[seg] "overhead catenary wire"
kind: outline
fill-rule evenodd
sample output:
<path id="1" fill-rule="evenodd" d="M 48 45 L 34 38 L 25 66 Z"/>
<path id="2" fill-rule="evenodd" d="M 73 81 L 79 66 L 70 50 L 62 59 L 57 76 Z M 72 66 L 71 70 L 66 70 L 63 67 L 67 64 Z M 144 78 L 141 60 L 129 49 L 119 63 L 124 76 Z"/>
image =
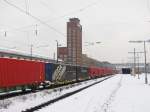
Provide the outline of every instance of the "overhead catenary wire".
<path id="1" fill-rule="evenodd" d="M 26 11 L 20 8 L 12 3 L 7 1 L 8 0 L 3 0 L 4 2 L 11 6 L 15 8 L 21 12 L 26 14 L 34 19 L 38 21 L 42 24 L 46 26 L 50 29 L 53 30 L 62 36 L 66 37 L 65 36 L 62 32 L 61 32 L 56 29 L 45 22 L 41 20 L 37 17 L 28 12 L 27 14 Z"/>
<path id="2" fill-rule="evenodd" d="M 46 21 L 47 23 L 52 21 L 55 20 L 65 17 L 69 15 L 72 15 L 73 14 L 82 12 L 91 7 L 96 5 L 103 0 L 98 0 L 92 3 L 90 3 L 87 5 L 78 9 L 67 13 L 59 16 L 57 17 Z"/>
<path id="3" fill-rule="evenodd" d="M 47 10 L 53 12 L 55 11 L 46 4 L 48 3 L 46 3 L 42 0 L 38 0 L 41 5 L 42 5 L 47 9 L 49 9 Z"/>
<path id="4" fill-rule="evenodd" d="M 16 44 L 16 42 L 18 46 L 18 43 L 20 47 L 21 46 L 23 45 L 24 47 L 27 46 L 31 45 L 23 42 L 17 41 L 4 40 L 0 40 L 1 41 L 3 41 L 3 43 L 8 42 L 6 43 Z"/>
<path id="5" fill-rule="evenodd" d="M 32 44 L 30 45 L 31 44 L 19 43 L 20 45 L 17 45 L 16 44 L 10 47 L 10 46 L 6 46 L 6 45 L 0 45 L 0 50 L 5 50 L 5 49 L 8 49 L 8 50 L 17 50 L 18 51 L 19 50 L 19 52 L 18 53 L 20 52 L 21 53 L 20 51 L 22 51 L 22 50 L 20 50 L 18 48 L 20 48 L 23 45 L 24 47 L 26 47 L 26 48 L 31 48 L 31 45 L 32 45 L 32 46 L 34 49 L 39 49 L 39 48 L 42 48 L 43 49 L 43 48 L 49 47 L 49 45 L 48 44 L 41 44 L 41 45 L 35 46 L 33 47 L 33 45 Z M 11 41 L 6 41 L 6 42 L 11 42 Z M 14 41 L 14 43 L 17 43 Z M 4 49 L 4 48 L 6 48 Z M 18 42 L 17 42 L 18 43 Z M 26 50 L 27 50 L 27 49 Z"/>
<path id="6" fill-rule="evenodd" d="M 3 41 L 3 43 L 9 43 L 13 45 L 15 46 L 22 47 L 20 46 L 26 47 L 30 47 L 31 45 L 32 44 L 23 43 L 25 42 L 16 41 L 4 40 L 0 40 L 1 41 Z M 45 44 L 41 44 L 37 46 L 37 45 L 33 47 L 35 48 L 46 47 L 50 46 L 46 43 Z M 2 43 L 0 46 L 3 46 Z M 16 44 L 16 43 L 17 43 L 18 44 Z M 14 45 L 14 44 L 15 44 L 15 45 Z"/>
<path id="7" fill-rule="evenodd" d="M 43 24 L 47 23 L 46 24 L 50 22 L 55 21 L 57 20 L 65 17 L 73 14 L 82 12 L 88 8 L 93 6 L 96 5 L 98 4 L 96 3 L 98 3 L 102 0 L 98 0 L 92 3 L 89 3 L 89 4 L 83 7 L 73 11 L 67 13 L 54 18 L 50 19 L 46 21 L 41 21 L 45 23 Z M 7 32 L 10 31 L 14 31 L 26 28 L 31 27 L 33 27 L 38 24 L 32 24 L 30 25 L 24 26 L 16 28 L 13 28 L 9 30 L 7 30 Z M 23 10 L 23 13 L 29 14 L 27 12 L 27 9 L 29 13 L 29 6 L 26 6 L 26 10 L 25 12 L 22 8 L 21 10 Z M 14 7 L 18 9 L 19 8 L 19 10 L 21 9 L 19 7 L 16 6 Z M 26 3 L 25 1 L 26 5 L 28 4 L 27 0 Z M 5 0 L 3 1 L 7 2 L 9 1 Z M 15 5 L 11 3 L 10 5 Z M 48 8 L 48 6 L 44 6 L 47 8 Z M 55 27 L 54 29 L 56 30 Z M 62 34 L 61 31 L 60 33 Z"/>

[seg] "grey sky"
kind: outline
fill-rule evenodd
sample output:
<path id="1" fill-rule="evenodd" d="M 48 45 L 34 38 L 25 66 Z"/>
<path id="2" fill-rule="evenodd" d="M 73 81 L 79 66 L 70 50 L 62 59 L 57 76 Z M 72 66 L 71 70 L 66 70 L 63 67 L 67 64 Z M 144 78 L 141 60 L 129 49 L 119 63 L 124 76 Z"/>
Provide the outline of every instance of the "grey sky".
<path id="1" fill-rule="evenodd" d="M 48 24 L 66 35 L 66 23 L 70 17 L 78 17 L 81 21 L 83 28 L 83 42 L 93 42 L 100 41 L 102 42 L 102 44 L 91 46 L 84 46 L 84 43 L 83 44 L 83 53 L 87 53 L 88 55 L 101 61 L 120 62 L 124 62 L 131 61 L 127 58 L 132 56 L 127 51 L 132 51 L 134 47 L 141 51 L 143 50 L 143 44 L 129 44 L 127 40 L 143 40 L 150 39 L 150 9 L 148 0 L 7 0 L 22 9 L 28 11 L 33 15 L 39 18 L 43 21 L 46 21 Z M 17 51 L 25 53 L 30 53 L 30 49 L 29 45 L 32 44 L 36 47 L 33 48 L 33 53 L 44 56 L 53 58 L 53 53 L 56 52 L 56 44 L 55 40 L 57 39 L 62 45 L 66 45 L 66 37 L 59 34 L 51 29 L 11 6 L 2 0 L 0 0 L 0 45 L 1 49 L 12 48 L 15 46 Z M 38 36 L 35 35 L 36 23 L 38 26 Z M 42 47 L 36 48 L 37 46 L 49 44 L 49 47 Z M 150 47 L 147 43 L 147 49 L 150 53 Z M 4 31 L 7 31 L 7 37 L 4 36 Z M 148 56 L 148 62 L 150 59 Z M 143 60 L 143 58 L 140 59 Z"/>

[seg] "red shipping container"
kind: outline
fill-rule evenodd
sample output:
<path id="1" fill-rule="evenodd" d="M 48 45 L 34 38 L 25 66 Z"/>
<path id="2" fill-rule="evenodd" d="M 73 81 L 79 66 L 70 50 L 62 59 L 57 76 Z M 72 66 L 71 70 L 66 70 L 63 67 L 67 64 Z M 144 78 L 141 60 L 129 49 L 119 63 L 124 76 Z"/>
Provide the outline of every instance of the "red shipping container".
<path id="1" fill-rule="evenodd" d="M 90 77 L 94 77 L 98 76 L 99 72 L 98 68 L 94 67 L 89 67 L 89 73 Z"/>
<path id="2" fill-rule="evenodd" d="M 44 81 L 45 80 L 44 69 L 44 64 L 43 62 L 39 62 L 27 60 L 10 59 L 8 58 L 0 58 L 0 88 L 8 87 L 12 87 L 26 85 L 36 84 Z"/>

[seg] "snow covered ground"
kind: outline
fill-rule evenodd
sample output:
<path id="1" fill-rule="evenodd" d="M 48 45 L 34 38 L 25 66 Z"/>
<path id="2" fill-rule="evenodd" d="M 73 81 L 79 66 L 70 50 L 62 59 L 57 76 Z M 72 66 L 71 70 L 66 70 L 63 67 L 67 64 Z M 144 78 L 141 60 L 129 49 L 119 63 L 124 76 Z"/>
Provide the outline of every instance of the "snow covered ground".
<path id="1" fill-rule="evenodd" d="M 46 90 L 39 92 L 26 95 L 14 97 L 15 98 L 11 98 L 4 100 L 0 100 L 0 112 L 22 112 L 20 111 L 25 110 L 31 107 L 37 106 L 38 105 L 42 103 L 53 99 L 58 97 L 62 95 L 79 89 L 80 88 L 82 88 L 86 86 L 94 83 L 104 79 L 105 78 L 98 78 L 100 79 L 96 79 L 88 81 L 83 82 L 76 84 L 71 85 L 73 86 L 66 86 L 60 89 L 60 88 L 55 89 L 51 90 L 50 88 L 50 90 Z"/>
<path id="2" fill-rule="evenodd" d="M 121 112 L 119 111 L 124 112 L 150 112 L 150 86 L 146 84 L 144 84 L 144 75 L 143 73 L 140 77 L 140 81 L 139 79 L 136 78 L 138 77 L 124 76 L 123 79 L 122 86 L 121 86 L 119 91 L 116 94 L 113 102 L 110 106 L 110 112 Z M 148 77 L 150 78 L 149 74 Z"/>
<path id="3" fill-rule="evenodd" d="M 90 87 L 80 92 L 62 100 L 43 108 L 37 112 L 150 112 L 150 81 L 150 74 L 148 74 L 149 84 L 145 84 L 144 81 L 145 76 L 144 74 L 140 75 L 140 79 L 136 76 L 117 74 L 117 75 L 105 81 Z M 34 106 L 38 105 L 42 103 L 58 97 L 62 95 L 86 86 L 102 79 L 97 79 L 99 80 L 95 80 L 84 82 L 82 83 L 77 86 L 66 88 L 59 90 L 45 90 L 41 92 L 35 93 L 33 93 L 29 95 L 17 96 L 19 97 L 11 98 L 6 100 L 0 101 L 0 112 L 21 112 L 21 111 Z"/>
<path id="4" fill-rule="evenodd" d="M 141 73 L 143 74 L 139 74 L 139 79 L 143 81 L 144 83 L 145 81 L 145 73 Z M 150 74 L 149 73 L 147 74 L 148 84 L 150 84 Z M 136 74 L 136 78 L 138 78 L 138 74 Z"/>
<path id="5" fill-rule="evenodd" d="M 119 74 L 114 77 L 103 82 L 95 85 L 89 88 L 69 97 L 59 101 L 44 108 L 38 111 L 41 112 L 150 112 L 150 85 L 146 84 L 144 84 L 144 75 L 141 75 L 139 79 L 130 75 L 125 75 Z M 150 77 L 150 75 L 147 76 Z"/>

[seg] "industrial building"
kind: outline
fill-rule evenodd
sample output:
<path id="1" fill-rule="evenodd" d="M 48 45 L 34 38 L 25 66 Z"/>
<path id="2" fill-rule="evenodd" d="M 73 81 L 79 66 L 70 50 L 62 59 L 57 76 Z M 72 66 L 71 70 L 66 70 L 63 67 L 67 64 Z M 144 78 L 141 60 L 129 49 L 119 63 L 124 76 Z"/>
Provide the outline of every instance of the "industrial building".
<path id="1" fill-rule="evenodd" d="M 67 47 L 59 47 L 58 50 L 58 57 L 65 62 L 69 64 L 76 64 L 81 65 L 82 63 L 82 27 L 80 23 L 80 20 L 77 18 L 70 18 L 68 23 L 67 21 Z"/>
<path id="2" fill-rule="evenodd" d="M 80 20 L 77 18 L 71 18 L 69 22 L 67 22 L 67 40 L 68 56 L 68 63 L 75 64 L 80 64 L 78 65 L 82 64 L 82 26 L 80 24 Z"/>

